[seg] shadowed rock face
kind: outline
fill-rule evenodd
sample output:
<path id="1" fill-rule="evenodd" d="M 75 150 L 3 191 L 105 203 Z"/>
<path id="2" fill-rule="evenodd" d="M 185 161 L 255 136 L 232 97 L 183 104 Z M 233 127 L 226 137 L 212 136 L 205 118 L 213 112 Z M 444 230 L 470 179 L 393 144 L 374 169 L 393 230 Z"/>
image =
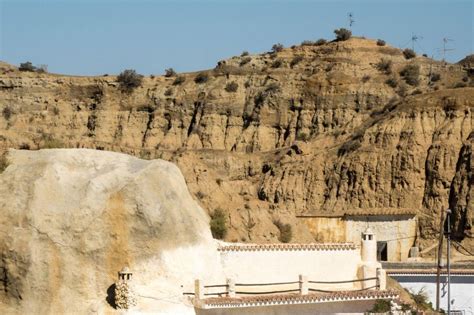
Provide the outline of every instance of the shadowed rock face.
<path id="1" fill-rule="evenodd" d="M 82 149 L 55 149 L 36 151 L 10 151 L 8 158 L 11 164 L 0 176 L 0 227 L 0 265 L 2 286 L 1 301 L 23 314 L 63 314 L 72 312 L 72 308 L 86 313 L 90 311 L 101 311 L 107 308 L 107 288 L 116 281 L 118 271 L 124 266 L 130 266 L 141 289 L 141 294 L 155 296 L 159 295 L 159 290 L 152 289 L 158 286 L 169 290 L 166 294 L 182 292 L 180 285 L 190 286 L 197 275 L 214 275 L 219 274 L 218 259 L 208 225 L 208 217 L 191 197 L 179 169 L 171 163 L 160 160 L 146 161 L 122 154 Z M 193 262 L 194 257 L 201 257 L 208 265 Z"/>
<path id="2" fill-rule="evenodd" d="M 115 77 L 77 77 L 19 72 L 11 67 L 5 67 L 0 75 L 0 106 L 11 106 L 9 118 L 0 115 L 0 148 L 86 147 L 123 152 L 146 158 L 160 158 L 174 162 L 180 167 L 191 191 L 208 212 L 221 208 L 228 213 L 228 241 L 278 242 L 279 230 L 273 223 L 277 220 L 293 226 L 293 241 L 310 242 L 315 240 L 306 227 L 294 216 L 303 212 L 318 213 L 334 213 L 357 208 L 364 209 L 413 208 L 419 213 L 420 235 L 424 240 L 435 237 L 440 214 L 449 204 L 451 187 L 462 148 L 473 128 L 474 87 L 467 64 L 445 64 L 423 57 L 406 60 L 400 50 L 387 46 L 377 46 L 376 41 L 354 38 L 344 42 L 334 42 L 319 46 L 299 46 L 273 54 L 252 55 L 246 64 L 243 56 L 221 61 L 215 69 L 207 71 L 210 79 L 204 83 L 195 83 L 196 73 L 179 74 L 186 80 L 176 85 L 174 79 L 160 76 L 145 78 L 143 85 L 129 94 L 120 93 Z M 400 75 L 401 69 L 412 64 L 420 66 L 419 86 L 408 85 Z M 391 74 L 379 70 L 377 65 L 383 58 L 392 62 Z M 456 220 L 456 230 L 465 230 L 464 220 Z M 238 83 L 237 91 L 225 90 L 230 82 Z M 398 82 L 396 88 L 386 83 L 390 78 Z M 431 82 L 432 74 L 440 74 L 440 80 Z M 461 81 L 468 87 L 453 89 Z M 279 59 L 280 67 L 272 66 Z"/>

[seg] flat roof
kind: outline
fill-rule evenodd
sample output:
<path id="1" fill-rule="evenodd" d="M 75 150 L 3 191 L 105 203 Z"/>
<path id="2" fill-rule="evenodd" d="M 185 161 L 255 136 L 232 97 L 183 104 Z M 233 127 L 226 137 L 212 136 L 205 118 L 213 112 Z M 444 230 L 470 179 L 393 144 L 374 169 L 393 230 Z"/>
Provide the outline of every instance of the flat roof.
<path id="1" fill-rule="evenodd" d="M 335 302 L 355 301 L 362 300 L 391 299 L 398 299 L 399 295 L 398 291 L 392 290 L 365 290 L 361 291 L 343 291 L 323 293 L 324 292 L 310 293 L 306 295 L 296 294 L 264 295 L 258 296 L 236 297 L 221 297 L 207 298 L 199 301 L 198 307 L 206 309 L 217 308 L 261 307 L 266 306 L 301 304 L 313 304 Z"/>

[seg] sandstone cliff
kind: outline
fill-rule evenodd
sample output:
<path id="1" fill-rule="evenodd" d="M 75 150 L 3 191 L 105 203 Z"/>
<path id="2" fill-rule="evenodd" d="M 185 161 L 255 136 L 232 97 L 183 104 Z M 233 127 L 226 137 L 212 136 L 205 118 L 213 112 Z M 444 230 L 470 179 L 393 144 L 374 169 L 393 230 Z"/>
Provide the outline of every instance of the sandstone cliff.
<path id="1" fill-rule="evenodd" d="M 315 241 L 307 229 L 295 216 L 301 213 L 333 213 L 355 208 L 414 208 L 420 215 L 420 235 L 424 240 L 435 236 L 440 212 L 451 204 L 456 208 L 456 229 L 460 238 L 464 237 L 472 224 L 472 210 L 465 192 L 472 191 L 472 183 L 463 174 L 472 174 L 472 164 L 466 163 L 465 143 L 473 129 L 474 89 L 472 85 L 472 70 L 466 63 L 446 64 L 421 56 L 407 60 L 399 49 L 378 45 L 372 40 L 353 38 L 344 42 L 332 42 L 319 46 L 297 46 L 274 53 L 236 57 L 220 61 L 215 69 L 201 72 L 209 75 L 206 82 L 196 82 L 197 73 L 179 74 L 181 83 L 174 77 L 156 76 L 145 78 L 143 85 L 130 93 L 121 93 L 115 76 L 81 77 L 20 72 L 15 68 L 4 64 L 0 77 L 0 106 L 9 113 L 0 118 L 0 147 L 7 148 L 81 147 L 124 152 L 147 158 L 160 158 L 175 162 L 182 170 L 191 191 L 208 212 L 220 208 L 228 212 L 228 241 L 276 242 L 279 232 L 273 222 L 278 219 L 293 226 L 294 241 Z M 401 76 L 400 72 L 409 64 L 419 68 L 416 84 Z M 390 69 L 381 66 L 381 60 L 390 61 Z M 232 82 L 237 83 L 237 90 L 225 88 Z"/>
<path id="2" fill-rule="evenodd" d="M 35 151 L 10 151 L 8 157 L 9 165 L 0 177 L 0 279 L 1 283 L 0 306 L 2 314 L 100 314 L 114 312 L 111 303 L 112 284 L 117 280 L 117 272 L 127 265 L 133 270 L 138 286 L 139 311 L 159 310 L 164 314 L 194 314 L 193 307 L 183 304 L 182 290 L 192 290 L 194 278 L 207 277 L 213 281 L 221 276 L 220 261 L 208 225 L 208 217 L 192 198 L 188 191 L 183 176 L 174 164 L 160 160 L 146 161 L 122 154 L 82 149 L 69 150 L 56 149 Z"/>

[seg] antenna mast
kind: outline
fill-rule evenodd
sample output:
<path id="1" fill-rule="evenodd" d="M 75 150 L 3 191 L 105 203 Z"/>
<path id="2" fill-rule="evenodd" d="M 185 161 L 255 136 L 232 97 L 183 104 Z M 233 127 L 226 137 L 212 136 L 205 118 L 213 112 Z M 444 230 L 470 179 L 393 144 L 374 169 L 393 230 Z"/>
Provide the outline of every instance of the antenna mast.
<path id="1" fill-rule="evenodd" d="M 419 40 L 423 39 L 423 37 L 421 36 L 415 35 L 413 32 L 412 34 L 411 40 L 412 44 L 412 50 L 415 51 L 415 43 Z"/>
<path id="2" fill-rule="evenodd" d="M 447 51 L 451 51 L 455 50 L 453 49 L 446 48 L 446 46 L 449 41 L 453 41 L 452 39 L 445 37 L 443 39 L 443 50 L 442 48 L 443 56 L 443 62 L 445 62 L 445 58 L 446 54 Z"/>
<path id="3" fill-rule="evenodd" d="M 352 28 L 352 26 L 355 22 L 354 15 L 352 12 L 349 12 L 348 15 L 349 28 Z"/>

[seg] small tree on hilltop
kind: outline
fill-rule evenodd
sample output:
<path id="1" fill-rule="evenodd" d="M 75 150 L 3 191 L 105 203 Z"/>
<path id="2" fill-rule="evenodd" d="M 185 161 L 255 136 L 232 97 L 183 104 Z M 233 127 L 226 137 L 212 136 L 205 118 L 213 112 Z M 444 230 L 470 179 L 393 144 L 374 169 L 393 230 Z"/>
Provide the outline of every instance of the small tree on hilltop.
<path id="1" fill-rule="evenodd" d="M 276 53 L 276 52 L 280 52 L 282 51 L 284 47 L 281 43 L 276 43 L 278 44 L 274 44 L 272 47 L 272 51 Z"/>
<path id="2" fill-rule="evenodd" d="M 22 71 L 27 71 L 32 72 L 36 71 L 36 68 L 31 62 L 27 61 L 29 62 L 21 63 L 20 62 L 19 70 Z"/>
<path id="3" fill-rule="evenodd" d="M 414 50 L 410 49 L 409 50 L 408 48 L 403 50 L 403 54 L 406 59 L 411 59 L 416 57 L 416 54 Z"/>
<path id="4" fill-rule="evenodd" d="M 124 92 L 130 93 L 131 92 L 136 88 L 140 86 L 141 86 L 143 80 L 143 76 L 139 74 L 134 70 L 130 69 L 129 69 L 122 71 L 117 78 L 117 82 L 118 81 L 120 85 L 120 89 Z"/>
<path id="5" fill-rule="evenodd" d="M 350 30 L 343 28 L 338 29 L 334 30 L 334 32 L 336 35 L 336 40 L 339 41 L 345 41 L 349 39 L 352 36 L 352 32 Z"/>
<path id="6" fill-rule="evenodd" d="M 167 68 L 169 69 L 165 69 L 165 77 L 169 77 L 176 76 L 176 73 L 174 69 L 172 68 Z"/>

